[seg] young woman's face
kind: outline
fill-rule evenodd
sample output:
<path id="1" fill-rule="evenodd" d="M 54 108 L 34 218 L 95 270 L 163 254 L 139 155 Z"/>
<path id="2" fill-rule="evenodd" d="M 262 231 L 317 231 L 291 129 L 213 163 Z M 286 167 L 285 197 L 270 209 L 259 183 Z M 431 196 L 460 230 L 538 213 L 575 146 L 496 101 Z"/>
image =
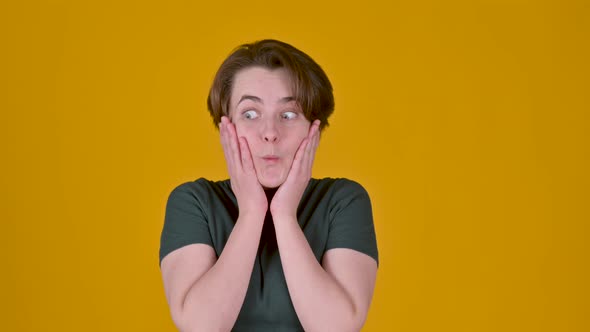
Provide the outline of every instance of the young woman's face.
<path id="1" fill-rule="evenodd" d="M 303 139 L 307 136 L 310 126 L 310 121 L 306 119 L 300 107 L 295 100 L 288 72 L 284 69 L 276 69 L 272 70 L 259 67 L 252 67 L 241 70 L 237 73 L 234 80 L 230 102 L 230 118 L 235 125 L 238 136 L 246 138 L 251 152 L 258 179 L 262 186 L 266 188 L 275 188 L 281 185 L 286 179 L 292 164 L 295 154 Z"/>

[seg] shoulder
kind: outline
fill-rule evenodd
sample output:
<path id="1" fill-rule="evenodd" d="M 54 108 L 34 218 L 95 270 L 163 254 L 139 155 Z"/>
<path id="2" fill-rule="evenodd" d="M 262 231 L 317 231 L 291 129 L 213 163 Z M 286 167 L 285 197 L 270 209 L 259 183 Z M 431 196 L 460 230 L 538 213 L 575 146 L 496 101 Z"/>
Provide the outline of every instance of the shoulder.
<path id="1" fill-rule="evenodd" d="M 177 186 L 171 191 L 171 195 L 178 194 L 194 194 L 196 195 L 206 193 L 212 191 L 226 191 L 231 188 L 229 181 L 230 180 L 214 181 L 203 178 L 198 178 L 197 180 L 185 182 Z"/>
<path id="2" fill-rule="evenodd" d="M 199 178 L 193 181 L 185 182 L 173 188 L 168 198 L 168 202 L 183 202 L 187 203 L 192 202 L 197 202 L 205 204 L 213 197 L 217 197 L 221 195 L 227 195 L 231 193 L 231 186 L 228 180 L 214 181 L 203 178 Z"/>
<path id="3" fill-rule="evenodd" d="M 355 216 L 360 213 L 368 214 L 371 213 L 371 201 L 367 190 L 359 183 L 353 180 L 345 178 L 325 178 L 321 179 L 311 179 L 309 187 L 309 193 L 310 201 L 318 200 L 324 203 L 331 219 L 333 220 L 338 216 L 346 215 Z"/>
<path id="4" fill-rule="evenodd" d="M 205 178 L 198 178 L 197 180 L 185 182 L 181 184 L 176 186 L 171 192 L 199 192 L 205 190 L 210 190 L 223 189 L 229 186 L 229 180 L 215 181 L 209 180 Z"/>
<path id="5" fill-rule="evenodd" d="M 320 185 L 324 185 L 330 188 L 327 192 L 327 215 L 329 226 L 329 232 L 328 241 L 326 245 L 326 252 L 331 249 L 340 248 L 346 248 L 355 250 L 368 255 L 373 258 L 378 262 L 378 254 L 371 202 L 367 190 L 359 183 L 353 180 L 342 178 L 337 179 L 324 179 L 318 180 Z"/>
<path id="6" fill-rule="evenodd" d="M 353 180 L 345 178 L 326 178 L 318 179 L 312 178 L 309 186 L 311 191 L 317 191 L 322 192 L 325 196 L 335 198 L 333 199 L 340 200 L 349 197 L 355 197 L 362 196 L 368 198 L 369 196 L 367 190 L 359 183 Z"/>

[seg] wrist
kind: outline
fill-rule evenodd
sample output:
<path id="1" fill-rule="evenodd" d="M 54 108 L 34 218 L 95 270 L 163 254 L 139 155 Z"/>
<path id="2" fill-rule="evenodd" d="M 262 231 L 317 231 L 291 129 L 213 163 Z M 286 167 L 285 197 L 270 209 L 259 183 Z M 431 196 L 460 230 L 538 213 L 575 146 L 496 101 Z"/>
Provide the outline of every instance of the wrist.
<path id="1" fill-rule="evenodd" d="M 276 212 L 274 213 L 271 211 L 272 218 L 274 223 L 280 223 L 282 224 L 291 222 L 293 223 L 297 223 L 297 217 L 296 213 L 280 213 Z"/>
<path id="2" fill-rule="evenodd" d="M 277 202 L 273 201 L 272 201 L 269 207 L 269 210 L 273 218 L 297 218 L 297 207 L 287 206 L 282 206 L 278 204 L 274 204 Z"/>
<path id="3" fill-rule="evenodd" d="M 255 220 L 264 220 L 266 215 L 267 210 L 265 209 L 241 209 L 239 210 L 238 219 L 257 221 Z"/>

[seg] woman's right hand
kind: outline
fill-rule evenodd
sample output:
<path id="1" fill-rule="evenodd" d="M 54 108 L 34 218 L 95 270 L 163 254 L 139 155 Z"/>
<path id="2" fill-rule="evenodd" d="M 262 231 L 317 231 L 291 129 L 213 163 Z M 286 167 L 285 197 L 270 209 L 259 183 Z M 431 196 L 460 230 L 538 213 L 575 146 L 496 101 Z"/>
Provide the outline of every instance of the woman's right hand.
<path id="1" fill-rule="evenodd" d="M 268 208 L 268 202 L 264 190 L 258 180 L 247 141 L 244 137 L 238 138 L 235 126 L 226 116 L 223 116 L 219 125 L 221 141 L 223 148 L 231 183 L 231 187 L 237 199 L 240 216 L 251 215 L 261 217 L 263 220 Z"/>

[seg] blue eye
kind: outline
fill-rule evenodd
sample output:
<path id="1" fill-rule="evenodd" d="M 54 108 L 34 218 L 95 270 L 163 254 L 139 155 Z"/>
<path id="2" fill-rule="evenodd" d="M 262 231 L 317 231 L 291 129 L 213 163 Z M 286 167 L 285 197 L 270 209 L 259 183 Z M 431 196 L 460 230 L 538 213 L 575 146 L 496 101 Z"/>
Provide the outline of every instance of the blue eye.
<path id="1" fill-rule="evenodd" d="M 244 118 L 249 119 L 255 119 L 259 116 L 257 112 L 253 110 L 249 110 L 242 113 L 244 117 Z"/>
<path id="2" fill-rule="evenodd" d="M 284 119 L 290 120 L 295 118 L 297 117 L 297 113 L 289 111 L 281 114 L 281 117 Z"/>

